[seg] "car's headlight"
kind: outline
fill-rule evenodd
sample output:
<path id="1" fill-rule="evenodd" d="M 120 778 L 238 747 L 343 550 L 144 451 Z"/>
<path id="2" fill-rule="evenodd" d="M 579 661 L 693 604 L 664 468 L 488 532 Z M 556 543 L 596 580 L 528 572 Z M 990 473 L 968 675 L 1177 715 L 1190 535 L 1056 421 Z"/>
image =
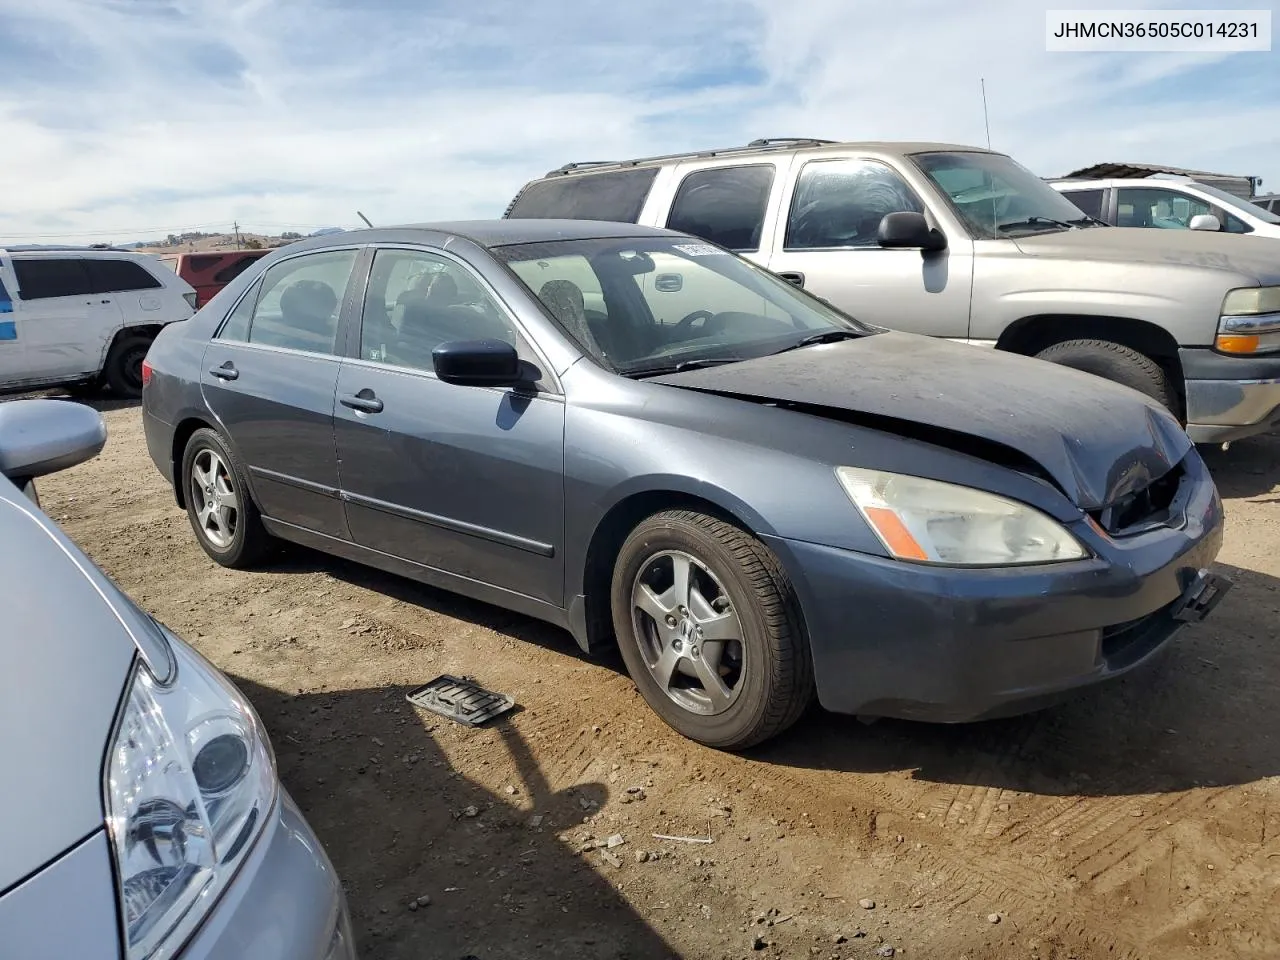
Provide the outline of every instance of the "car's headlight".
<path id="1" fill-rule="evenodd" d="M 159 684 L 141 660 L 135 665 L 106 764 L 105 783 L 107 818 L 113 845 L 128 960 L 166 958 L 179 950 L 235 872 L 274 804 L 277 780 L 271 748 L 250 705 L 216 670 L 183 643 L 171 642 L 178 670 L 169 683 Z"/>
<path id="2" fill-rule="evenodd" d="M 955 566 L 992 566 L 1036 564 L 1079 559 L 1089 555 L 1073 535 L 1057 522 L 1028 505 L 976 489 L 922 478 L 854 467 L 839 467 L 836 471 L 840 483 L 889 553 L 897 559 Z"/>
<path id="3" fill-rule="evenodd" d="M 1247 355 L 1280 351 L 1280 285 L 1230 290 L 1224 299 L 1215 346 L 1220 352 Z"/>

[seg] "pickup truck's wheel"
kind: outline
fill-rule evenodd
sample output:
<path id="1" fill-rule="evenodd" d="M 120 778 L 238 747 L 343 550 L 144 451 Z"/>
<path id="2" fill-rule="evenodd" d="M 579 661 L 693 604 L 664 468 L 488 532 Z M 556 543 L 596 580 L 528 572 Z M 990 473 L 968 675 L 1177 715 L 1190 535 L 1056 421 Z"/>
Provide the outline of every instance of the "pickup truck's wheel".
<path id="1" fill-rule="evenodd" d="M 103 372 L 103 378 L 114 394 L 122 398 L 135 399 L 141 397 L 143 385 L 142 378 L 142 365 L 152 341 L 151 337 L 136 334 L 121 336 L 112 346 L 108 354 Z"/>
<path id="2" fill-rule="evenodd" d="M 615 630 L 627 669 L 645 700 L 671 727 L 693 740 L 722 749 L 743 749 L 770 738 L 798 720 L 813 696 L 813 667 L 792 587 L 775 556 L 758 540 L 731 524 L 694 511 L 666 511 L 644 520 L 629 536 L 619 552 L 612 579 L 611 604 Z"/>
<path id="3" fill-rule="evenodd" d="M 1038 358 L 1090 373 L 1132 388 L 1156 400 L 1172 411 L 1178 411 L 1178 399 L 1166 373 L 1153 359 L 1134 349 L 1111 341 L 1092 339 L 1077 339 L 1057 343 L 1035 354 Z"/>
<path id="4" fill-rule="evenodd" d="M 182 477 L 185 485 L 184 496 L 188 516 L 200 546 L 218 564 L 232 568 L 245 568 L 254 565 L 265 553 L 271 539 L 262 524 L 259 514 L 242 480 L 243 473 L 229 447 L 218 433 L 211 429 L 201 428 L 193 433 L 187 444 L 182 461 Z"/>

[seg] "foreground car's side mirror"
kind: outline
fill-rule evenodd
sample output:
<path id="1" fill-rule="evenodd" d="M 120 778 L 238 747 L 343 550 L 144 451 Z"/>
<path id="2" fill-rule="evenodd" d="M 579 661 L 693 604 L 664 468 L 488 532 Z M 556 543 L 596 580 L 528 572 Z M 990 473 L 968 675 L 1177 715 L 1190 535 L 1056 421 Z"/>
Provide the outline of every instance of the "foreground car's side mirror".
<path id="1" fill-rule="evenodd" d="M 515 346 L 505 341 L 494 339 L 446 342 L 433 349 L 433 364 L 436 375 L 444 382 L 460 385 L 493 386 L 513 386 L 524 382 L 522 365 Z"/>
<path id="2" fill-rule="evenodd" d="M 95 409 L 83 404 L 56 399 L 35 398 L 0 403 L 0 472 L 21 487 L 37 477 L 68 468 L 96 456 L 105 444 L 107 433 L 102 417 Z"/>
<path id="3" fill-rule="evenodd" d="M 1221 230 L 1221 224 L 1219 220 L 1215 215 L 1209 214 L 1200 214 L 1192 217 L 1189 223 L 1189 229 L 1194 230 L 1216 232 Z"/>
<path id="4" fill-rule="evenodd" d="M 922 213 L 904 211 L 891 213 L 884 216 L 879 224 L 877 240 L 881 247 L 891 249 L 916 248 L 926 252 L 944 250 L 947 245 L 946 237 L 941 231 L 930 226 Z"/>

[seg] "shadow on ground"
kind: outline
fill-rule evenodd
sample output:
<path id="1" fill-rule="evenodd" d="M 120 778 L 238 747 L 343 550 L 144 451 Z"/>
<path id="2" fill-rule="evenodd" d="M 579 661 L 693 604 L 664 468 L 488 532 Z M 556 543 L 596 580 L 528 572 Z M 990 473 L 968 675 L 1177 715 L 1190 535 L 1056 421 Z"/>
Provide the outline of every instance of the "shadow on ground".
<path id="1" fill-rule="evenodd" d="M 1280 482 L 1280 434 L 1274 433 L 1234 442 L 1226 452 L 1217 447 L 1201 447 L 1200 452 L 1211 471 L 1223 498 L 1249 498 L 1269 494 Z M 1280 494 L 1275 500 L 1280 503 Z"/>
<path id="2" fill-rule="evenodd" d="M 911 770 L 916 778 L 939 782 L 995 787 L 1046 795 L 1123 795 L 1180 791 L 1199 786 L 1242 784 L 1280 774 L 1280 733 L 1274 721 L 1280 714 L 1280 647 L 1274 640 L 1274 625 L 1280 612 L 1280 580 L 1225 564 L 1216 567 L 1236 584 L 1208 621 L 1184 629 L 1160 658 L 1115 683 L 1087 691 L 1055 708 L 1018 718 L 952 726 L 889 721 L 867 724 L 815 710 L 789 733 L 753 752 L 753 758 L 783 766 L 863 772 Z"/>
<path id="3" fill-rule="evenodd" d="M 604 784 L 581 785 L 559 793 L 552 792 L 531 753 L 509 718 L 499 718 L 483 729 L 466 730 L 462 742 L 504 743 L 519 777 L 512 780 L 515 794 L 495 794 L 455 771 L 434 732 L 452 722 L 415 709 L 405 702 L 406 686 L 293 695 L 233 677 L 261 714 L 275 747 L 281 777 L 321 839 L 347 889 L 361 957 L 499 960 L 545 956 L 574 960 L 671 958 L 675 954 L 584 857 L 558 838 L 555 831 L 582 822 L 584 804 L 604 804 L 609 792 Z M 425 895 L 431 903 L 412 912 L 407 904 Z"/>

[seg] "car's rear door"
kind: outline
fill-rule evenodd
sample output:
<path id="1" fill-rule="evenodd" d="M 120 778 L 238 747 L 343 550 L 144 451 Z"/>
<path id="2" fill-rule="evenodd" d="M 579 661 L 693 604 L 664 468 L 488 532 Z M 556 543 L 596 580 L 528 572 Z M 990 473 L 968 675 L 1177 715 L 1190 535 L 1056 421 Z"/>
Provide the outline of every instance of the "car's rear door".
<path id="1" fill-rule="evenodd" d="M 94 302 L 105 298 L 91 293 L 92 285 L 82 257 L 15 256 L 13 260 L 22 317 L 22 337 L 25 342 L 21 380 L 53 380 L 97 373 L 106 344 L 119 323 L 119 309 L 110 303 L 102 304 Z"/>
<path id="2" fill-rule="evenodd" d="M 474 268 L 440 249 L 383 247 L 376 249 L 363 302 L 362 321 L 340 370 L 335 423 L 341 488 L 353 541 L 366 547 L 429 567 L 560 606 L 563 601 L 563 441 L 565 410 L 562 398 L 546 380 L 531 391 L 447 384 L 434 376 L 431 350 L 449 340 L 499 338 L 515 344 L 523 357 L 551 376 L 521 333 L 506 306 Z"/>
<path id="3" fill-rule="evenodd" d="M 220 423 L 247 472 L 261 510 L 269 518 L 335 537 L 348 538 L 346 519 L 339 495 L 334 434 L 334 401 L 340 363 L 337 353 L 341 315 L 363 250 L 355 246 L 300 254 L 273 264 L 237 304 L 205 350 L 200 376 L 206 403 Z"/>

